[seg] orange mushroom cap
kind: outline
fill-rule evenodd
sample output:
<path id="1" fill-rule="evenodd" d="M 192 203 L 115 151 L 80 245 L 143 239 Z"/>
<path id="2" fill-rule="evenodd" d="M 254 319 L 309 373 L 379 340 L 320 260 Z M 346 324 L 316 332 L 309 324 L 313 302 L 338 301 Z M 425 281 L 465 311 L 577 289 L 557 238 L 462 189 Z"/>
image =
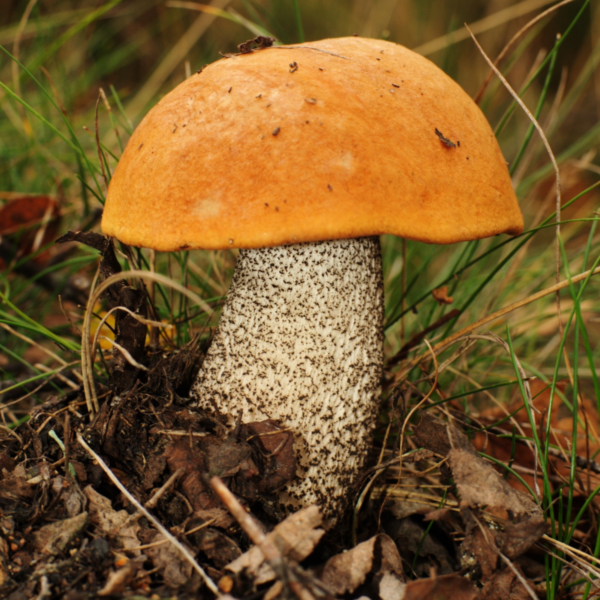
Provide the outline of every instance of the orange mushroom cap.
<path id="1" fill-rule="evenodd" d="M 444 244 L 522 231 L 523 221 L 502 153 L 484 115 L 460 86 L 427 59 L 399 45 L 384 41 L 352 37 L 267 48 L 218 60 L 181 84 L 161 100 L 146 116 L 131 137 L 111 181 L 102 222 L 103 232 L 128 244 L 170 251 L 188 248 L 220 249 L 229 247 L 256 248 L 303 242 L 391 234 L 424 242 Z"/>

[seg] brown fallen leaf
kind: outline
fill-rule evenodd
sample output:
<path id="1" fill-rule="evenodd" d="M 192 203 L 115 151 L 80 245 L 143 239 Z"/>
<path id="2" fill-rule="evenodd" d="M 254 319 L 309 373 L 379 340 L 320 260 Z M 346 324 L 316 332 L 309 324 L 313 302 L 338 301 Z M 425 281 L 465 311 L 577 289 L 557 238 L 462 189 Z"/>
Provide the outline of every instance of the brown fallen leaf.
<path id="1" fill-rule="evenodd" d="M 369 575 L 380 576 L 380 584 L 387 573 L 400 584 L 404 581 L 401 559 L 396 545 L 391 538 L 384 534 L 378 534 L 348 551 L 330 558 L 325 565 L 321 578 L 326 587 L 335 593 L 340 595 L 353 592 L 364 583 Z M 389 593 L 391 585 L 391 578 L 387 577 L 385 587 Z M 399 590 L 401 586 L 397 586 Z"/>
<path id="2" fill-rule="evenodd" d="M 475 600 L 478 596 L 478 592 L 474 585 L 465 578 L 457 575 L 449 575 L 412 581 L 406 584 L 405 594 L 402 600 Z"/>
<path id="3" fill-rule="evenodd" d="M 171 441 L 163 454 L 172 473 L 183 468 L 180 485 L 186 497 L 196 511 L 210 510 L 221 506 L 221 502 L 206 483 L 208 477 L 216 475 L 227 479 L 227 484 L 233 493 L 247 499 L 253 499 L 263 494 L 273 492 L 294 477 L 296 469 L 295 455 L 293 449 L 293 437 L 290 431 L 284 430 L 275 420 L 267 420 L 260 422 L 252 422 L 243 425 L 239 434 L 232 434 L 225 437 L 218 435 L 208 435 L 204 437 L 189 439 L 184 437 Z"/>
<path id="4" fill-rule="evenodd" d="M 396 574 L 389 572 L 385 572 L 382 577 L 379 583 L 379 596 L 381 600 L 401 600 L 405 597 L 406 589 L 406 583 Z"/>
<path id="5" fill-rule="evenodd" d="M 240 557 L 242 553 L 238 545 L 230 538 L 222 532 L 212 527 L 201 530 L 194 535 L 194 539 L 198 550 L 204 553 L 217 569 L 222 569 L 228 564 Z"/>
<path id="6" fill-rule="evenodd" d="M 467 526 L 467 534 L 461 547 L 464 556 L 474 556 L 481 571 L 481 577 L 484 582 L 492 576 L 496 568 L 500 549 L 511 558 L 518 557 L 529 549 L 545 533 L 546 525 L 542 509 L 528 494 L 510 486 L 492 466 L 481 458 L 466 436 L 456 428 L 430 415 L 425 414 L 415 429 L 415 438 L 418 443 L 448 458 L 448 464 L 460 497 L 460 506 L 463 518 Z M 485 507 L 487 514 L 496 517 L 498 528 L 488 529 L 478 510 Z"/>
<path id="7" fill-rule="evenodd" d="M 140 566 L 134 561 L 128 561 L 125 565 L 117 570 L 109 573 L 105 586 L 101 590 L 96 593 L 100 596 L 107 596 L 121 594 L 130 584 L 133 580 Z"/>
<path id="8" fill-rule="evenodd" d="M 135 518 L 128 514 L 126 510 L 115 511 L 112 507 L 110 500 L 96 492 L 92 486 L 87 486 L 83 490 L 89 501 L 88 508 L 91 520 L 99 529 L 102 534 L 110 538 L 118 548 L 127 549 L 133 549 L 132 552 L 139 555 L 140 540 L 137 535 L 140 529 L 140 526 Z"/>
<path id="9" fill-rule="evenodd" d="M 515 522 L 507 521 L 501 521 L 495 524 L 488 524 L 483 517 L 480 510 L 473 508 L 462 508 L 461 513 L 466 526 L 466 535 L 460 547 L 462 567 L 470 574 L 472 580 L 478 579 L 485 584 L 497 575 L 501 563 L 500 558 L 506 556 L 510 559 L 518 558 L 539 540 L 546 530 L 546 523 L 543 515 L 535 514 L 518 517 Z"/>
<path id="10" fill-rule="evenodd" d="M 458 448 L 465 450 L 474 456 L 478 456 L 477 451 L 466 436 L 455 427 L 435 417 L 427 412 L 422 412 L 420 421 L 413 429 L 415 443 L 420 446 L 437 454 L 444 457 L 453 449 Z"/>
<path id="11" fill-rule="evenodd" d="M 204 455 L 200 450 L 197 439 L 190 440 L 181 437 L 171 442 L 163 452 L 170 470 L 173 474 L 180 469 L 184 469 L 184 474 L 180 481 L 180 485 L 186 497 L 196 511 L 204 511 L 216 508 L 221 504 L 207 485 L 202 481 L 202 474 L 207 472 L 206 461 Z"/>
<path id="12" fill-rule="evenodd" d="M 534 514 L 523 520 L 516 522 L 508 522 L 504 524 L 503 530 L 495 532 L 497 543 L 500 549 L 508 558 L 512 559 L 522 555 L 538 540 L 544 535 L 547 529 L 547 525 L 546 520 L 543 515 Z"/>
<path id="13" fill-rule="evenodd" d="M 5 511 L 8 506 L 17 508 L 22 506 L 26 506 L 35 495 L 35 487 L 27 483 L 27 478 L 19 476 L 17 468 L 11 473 L 3 472 L 3 476 L 0 480 L 0 505 Z"/>
<path id="14" fill-rule="evenodd" d="M 299 563 L 310 554 L 324 534 L 324 530 L 319 528 L 322 523 L 322 516 L 318 507 L 313 505 L 296 512 L 289 516 L 274 528 L 266 537 L 270 542 L 274 543 L 284 557 Z M 243 571 L 254 578 L 255 586 L 275 579 L 275 574 L 269 565 L 265 562 L 265 557 L 258 547 L 254 546 L 244 554 L 226 566 L 225 570 L 233 574 L 238 574 Z"/>
<path id="15" fill-rule="evenodd" d="M 436 529 L 432 529 L 427 533 L 427 525 L 410 517 L 402 519 L 386 519 L 383 523 L 384 530 L 392 539 L 395 543 L 405 564 L 410 564 L 414 574 L 418 577 L 426 577 L 430 573 L 431 565 L 435 565 L 438 575 L 445 575 L 455 573 L 455 560 L 453 552 L 444 539 L 437 534 Z"/>
<path id="16" fill-rule="evenodd" d="M 541 509 L 528 495 L 511 487 L 490 464 L 482 459 L 465 434 L 453 426 L 425 412 L 414 430 L 414 439 L 417 444 L 448 458 L 448 462 L 458 490 L 460 494 L 462 507 L 475 507 L 484 506 L 497 508 L 501 514 L 509 512 L 511 516 L 541 515 Z"/>
<path id="17" fill-rule="evenodd" d="M 48 524 L 37 530 L 33 535 L 33 544 L 36 550 L 41 553 L 47 555 L 54 555 L 63 552 L 74 539 L 79 535 L 86 525 L 88 520 L 88 512 L 83 512 L 77 516 Z"/>
<path id="18" fill-rule="evenodd" d="M 51 480 L 52 489 L 56 495 L 60 494 L 61 500 L 69 517 L 74 517 L 80 514 L 83 510 L 86 502 L 86 497 L 82 494 L 78 485 L 74 484 L 68 479 L 58 475 Z"/>
<path id="19" fill-rule="evenodd" d="M 434 298 L 440 305 L 445 304 L 449 305 L 453 303 L 453 297 L 448 296 L 448 286 L 440 286 L 442 287 L 432 290 L 432 294 Z"/>
<path id="20" fill-rule="evenodd" d="M 235 521 L 229 512 L 222 508 L 213 508 L 206 510 L 196 510 L 194 513 L 194 519 L 198 519 L 202 522 L 197 524 L 205 523 L 210 520 L 213 527 L 224 529 L 228 529 Z M 191 529 L 195 526 L 194 521 L 190 521 L 189 525 L 189 529 Z"/>
<path id="21" fill-rule="evenodd" d="M 20 255 L 28 255 L 51 242 L 55 237 L 59 226 L 60 214 L 58 203 L 53 198 L 44 195 L 32 196 L 24 195 L 8 202 L 0 208 L 0 236 L 6 236 L 10 242 L 14 244 Z M 42 263 L 47 259 L 47 251 L 35 257 L 35 262 Z M 0 257 L 0 268 L 5 268 L 5 264 Z"/>
<path id="22" fill-rule="evenodd" d="M 541 514 L 541 510 L 531 499 L 528 495 L 512 488 L 491 465 L 477 455 L 463 449 L 456 449 L 448 452 L 449 462 L 461 500 L 461 507 L 475 507 L 484 506 L 497 508 L 502 512 L 507 511 L 510 519 L 514 516 L 528 515 L 534 513 Z"/>
<path id="23" fill-rule="evenodd" d="M 268 493 L 276 490 L 295 477 L 296 469 L 296 460 L 293 448 L 293 436 L 291 431 L 285 430 L 277 421 L 269 419 L 261 422 L 252 422 L 245 425 L 244 437 L 250 444 L 254 440 L 256 441 L 255 450 L 260 452 L 262 460 L 265 464 L 263 477 L 257 486 L 260 493 Z"/>
<path id="24" fill-rule="evenodd" d="M 499 555 L 493 532 L 489 529 L 484 531 L 472 520 L 468 525 L 467 535 L 461 545 L 462 561 L 462 566 L 470 571 L 476 566 L 480 569 L 481 573 L 476 573 L 477 578 L 484 582 L 488 581 L 494 574 L 498 565 Z M 471 560 L 475 558 L 475 565 Z M 466 520 L 469 521 L 467 516 Z"/>
<path id="25" fill-rule="evenodd" d="M 155 531 L 155 535 L 149 540 L 150 544 L 160 543 L 161 544 L 146 548 L 144 552 L 151 560 L 155 569 L 157 569 L 163 576 L 165 584 L 172 588 L 178 588 L 185 585 L 192 575 L 193 569 L 191 564 L 175 546 L 169 542 L 163 543 L 166 539 L 163 534 Z"/>
<path id="26" fill-rule="evenodd" d="M 426 513 L 423 517 L 424 522 L 431 521 L 438 521 L 438 520 L 442 521 L 446 519 L 452 513 L 451 509 L 447 508 L 439 508 L 441 509 L 436 509 Z"/>
<path id="27" fill-rule="evenodd" d="M 496 572 L 492 578 L 487 582 L 481 591 L 480 596 L 480 600 L 530 600 L 531 597 L 523 584 L 516 575 L 509 567 L 503 570 Z M 535 589 L 534 582 L 528 581 L 531 588 Z"/>

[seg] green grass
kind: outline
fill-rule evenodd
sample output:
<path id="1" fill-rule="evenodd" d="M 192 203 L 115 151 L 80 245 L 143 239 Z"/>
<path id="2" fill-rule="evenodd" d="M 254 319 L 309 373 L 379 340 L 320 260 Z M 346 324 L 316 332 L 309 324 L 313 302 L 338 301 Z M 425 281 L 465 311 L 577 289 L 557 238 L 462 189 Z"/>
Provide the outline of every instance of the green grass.
<path id="1" fill-rule="evenodd" d="M 64 215 L 61 230 L 78 229 L 103 202 L 106 189 L 95 139 L 97 94 L 102 86 L 111 111 L 101 99 L 98 105 L 97 124 L 105 173 L 108 180 L 131 132 L 146 110 L 186 77 L 186 60 L 192 72 L 261 31 L 273 32 L 283 43 L 359 33 L 416 47 L 484 17 L 489 3 L 425 1 L 360 3 L 288 0 L 232 1 L 177 61 L 169 53 L 201 13 L 140 0 L 83 1 L 65 0 L 55 2 L 51 11 L 38 1 L 22 31 L 18 62 L 13 60 L 18 23 L 27 3 L 15 2 L 8 21 L 0 26 L 0 192 L 47 193 L 59 197 Z M 461 315 L 427 336 L 433 344 L 500 308 L 554 284 L 556 249 L 554 171 L 543 144 L 526 116 L 494 78 L 480 103 L 496 132 L 515 181 L 527 228 L 521 236 L 438 247 L 383 236 L 386 295 L 386 356 L 392 356 L 406 341 L 456 307 Z M 545 130 L 561 169 L 562 183 L 559 278 L 565 279 L 598 265 L 600 242 L 597 225 L 600 135 L 597 72 L 600 56 L 598 3 L 578 0 L 546 18 L 521 38 L 501 68 Z M 488 327 L 508 344 L 509 353 L 500 345 L 481 339 L 439 375 L 439 389 L 431 396 L 429 409 L 460 401 L 467 415 L 484 409 L 486 391 L 505 404 L 526 391 L 517 364 L 549 384 L 552 398 L 575 415 L 581 395 L 595 400 L 600 413 L 600 384 L 596 367 L 600 357 L 600 277 L 567 287 L 560 294 L 563 310 L 562 332 L 558 326 L 554 294 L 518 310 Z M 30 342 L 0 328 L 0 376 L 7 381 L 22 373 L 24 381 L 37 381 L 51 376 L 61 365 L 50 355 L 34 349 L 33 341 L 70 362 L 77 358 L 81 342 L 75 327 L 82 325 L 83 307 L 64 305 L 73 325 L 63 316 L 55 296 L 77 277 L 93 281 L 98 253 L 82 247 L 45 268 L 57 279 L 57 291 L 51 294 L 19 274 L 17 268 L 32 257 L 17 257 L 0 275 L 0 321 L 30 338 Z M 186 286 L 214 307 L 224 297 L 233 271 L 237 252 L 186 252 L 154 256 L 149 251 L 133 251 L 130 268 L 153 269 Z M 594 489 L 582 508 L 575 505 L 577 470 L 573 467 L 564 491 L 557 493 L 549 480 L 549 425 L 541 436 L 532 428 L 544 473 L 541 500 L 552 525 L 551 536 L 568 544 L 587 509 L 597 512 Z M 183 295 L 157 283 L 154 295 L 158 318 L 178 325 L 172 344 L 180 345 L 215 323 Z M 428 57 L 449 72 L 473 95 L 489 70 L 470 40 L 448 44 Z M 504 22 L 477 36 L 493 59 L 505 43 L 536 12 Z M 565 579 L 563 562 L 547 557 L 547 597 L 558 597 L 561 586 L 578 578 Z M 25 420 L 31 406 L 46 396 L 37 394 L 0 412 L 5 427 Z M 430 292 L 446 284 L 455 303 L 439 307 Z M 432 384 L 415 368 L 409 376 L 423 394 Z M 566 374 L 567 359 L 572 377 L 562 395 L 556 387 Z M 437 356 L 440 364 L 454 355 L 456 345 Z M 594 531 L 593 555 L 600 554 L 600 531 Z M 573 440 L 586 424 L 573 418 Z M 46 374 L 32 365 L 41 360 L 51 370 Z M 579 586 L 585 599 L 591 588 Z M 539 424 L 539 418 L 529 410 L 529 418 Z"/>

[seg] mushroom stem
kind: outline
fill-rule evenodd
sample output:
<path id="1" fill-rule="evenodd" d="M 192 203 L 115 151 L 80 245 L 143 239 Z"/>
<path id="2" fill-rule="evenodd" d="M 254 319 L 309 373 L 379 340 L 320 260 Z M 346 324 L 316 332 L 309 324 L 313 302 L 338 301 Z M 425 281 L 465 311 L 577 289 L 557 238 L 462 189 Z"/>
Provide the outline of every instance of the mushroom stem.
<path id="1" fill-rule="evenodd" d="M 315 503 L 321 507 L 326 518 L 334 517 L 349 498 L 348 488 L 356 481 L 366 459 L 376 418 L 381 388 L 383 352 L 383 289 L 379 237 L 366 237 L 241 251 L 219 326 L 194 386 L 195 406 L 228 414 L 235 420 L 242 411 L 243 422 L 275 419 L 293 431 L 297 461 L 297 477 L 279 492 L 279 499 L 286 509 L 292 510 Z"/>

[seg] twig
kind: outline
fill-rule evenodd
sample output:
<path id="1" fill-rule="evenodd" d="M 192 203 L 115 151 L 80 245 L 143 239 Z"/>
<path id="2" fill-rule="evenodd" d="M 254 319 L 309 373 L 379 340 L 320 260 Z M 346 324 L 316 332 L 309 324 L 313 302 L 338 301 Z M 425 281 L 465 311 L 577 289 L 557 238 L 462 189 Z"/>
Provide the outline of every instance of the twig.
<path id="1" fill-rule="evenodd" d="M 578 556 L 588 561 L 591 566 L 594 562 L 600 567 L 600 558 L 594 557 L 593 555 L 589 554 L 558 540 L 552 538 L 545 533 L 542 537 L 543 540 L 553 545 L 562 551 L 573 556 Z"/>
<path id="2" fill-rule="evenodd" d="M 129 351 L 125 347 L 113 340 L 104 335 L 100 335 L 99 338 L 105 340 L 120 352 L 129 364 L 138 369 L 144 371 L 148 371 L 148 368 L 144 365 L 135 360 Z"/>
<path id="3" fill-rule="evenodd" d="M 281 554 L 274 544 L 267 538 L 252 516 L 243 507 L 219 477 L 215 476 L 210 479 L 210 484 L 212 488 L 254 544 L 259 547 L 268 562 L 273 566 L 273 563 L 280 564 L 282 560 Z"/>
<path id="4" fill-rule="evenodd" d="M 590 584 L 597 589 L 600 588 L 600 584 L 597 579 L 592 579 L 593 576 L 597 578 L 600 573 L 583 560 L 571 555 L 571 561 L 567 560 L 563 557 L 540 544 L 536 544 L 536 547 L 541 550 L 547 555 L 562 563 L 567 567 L 578 573 Z M 591 594 L 588 598 L 592 598 Z"/>
<path id="5" fill-rule="evenodd" d="M 315 600 L 315 596 L 302 581 L 303 575 L 301 568 L 292 569 L 284 560 L 281 553 L 272 541 L 264 534 L 255 520 L 243 507 L 219 477 L 211 477 L 210 484 L 212 488 L 251 540 L 261 551 L 269 565 L 283 584 L 288 586 L 290 591 L 300 600 Z M 310 581 L 321 594 L 326 590 L 320 589 L 319 583 L 315 581 Z"/>
<path id="6" fill-rule="evenodd" d="M 4 430 L 18 439 L 21 445 L 23 445 L 23 441 L 21 437 L 16 432 L 9 428 L 5 426 L 0 424 L 0 430 Z"/>
<path id="7" fill-rule="evenodd" d="M 131 552 L 132 551 L 143 550 L 160 546 L 165 544 L 170 541 L 166 539 L 164 539 L 159 541 L 150 543 L 135 547 L 127 548 L 127 551 Z M 212 518 L 207 521 L 189 531 L 182 533 L 187 536 L 197 532 L 209 526 L 215 522 L 217 518 Z"/>
<path id="8" fill-rule="evenodd" d="M 146 509 L 154 509 L 160 499 L 169 488 L 173 485 L 177 478 L 181 476 L 186 470 L 182 467 L 174 472 L 169 478 L 164 485 L 155 492 L 149 500 L 145 504 Z"/>
<path id="9" fill-rule="evenodd" d="M 47 576 L 43 575 L 40 579 L 40 589 L 39 593 L 34 600 L 43 600 L 44 598 L 48 598 L 52 596 L 51 588 L 50 587 Z"/>
<path id="10" fill-rule="evenodd" d="M 200 437 L 205 437 L 210 434 L 207 432 L 194 432 L 182 430 L 159 430 L 156 434 L 162 434 L 179 436 Z"/>
<path id="11" fill-rule="evenodd" d="M 92 449 L 84 440 L 80 433 L 76 433 L 78 442 L 92 457 L 108 476 L 117 487 L 136 508 L 180 551 L 200 576 L 206 585 L 216 596 L 220 597 L 221 593 L 216 585 L 200 566 L 196 561 L 188 549 L 182 544 L 144 507 L 139 502 L 118 479 L 99 456 Z"/>

